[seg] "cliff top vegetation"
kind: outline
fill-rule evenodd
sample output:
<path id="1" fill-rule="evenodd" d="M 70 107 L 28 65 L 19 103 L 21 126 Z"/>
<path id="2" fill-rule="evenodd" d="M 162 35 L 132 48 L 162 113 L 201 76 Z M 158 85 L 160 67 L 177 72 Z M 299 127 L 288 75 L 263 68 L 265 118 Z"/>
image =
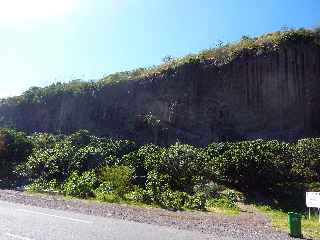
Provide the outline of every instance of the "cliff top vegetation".
<path id="1" fill-rule="evenodd" d="M 156 77 L 170 70 L 175 70 L 180 66 L 186 64 L 194 64 L 208 62 L 218 67 L 222 66 L 229 63 L 245 54 L 256 56 L 276 51 L 284 44 L 292 42 L 312 42 L 320 46 L 320 28 L 312 29 L 285 29 L 255 37 L 243 36 L 238 42 L 230 43 L 225 43 L 220 42 L 216 47 L 212 48 L 206 49 L 198 53 L 192 54 L 179 58 L 175 58 L 167 57 L 163 63 L 157 66 L 153 66 L 148 68 L 140 68 L 129 71 L 119 72 L 108 75 L 97 81 L 91 81 L 89 82 L 78 79 L 65 83 L 58 82 L 45 87 L 32 87 L 21 95 L 0 100 L 0 104 L 6 104 L 13 105 L 27 103 L 39 103 L 51 96 L 62 95 L 66 93 L 71 94 L 79 94 L 90 91 L 97 91 L 107 85 L 121 82 L 122 81 L 135 80 Z"/>

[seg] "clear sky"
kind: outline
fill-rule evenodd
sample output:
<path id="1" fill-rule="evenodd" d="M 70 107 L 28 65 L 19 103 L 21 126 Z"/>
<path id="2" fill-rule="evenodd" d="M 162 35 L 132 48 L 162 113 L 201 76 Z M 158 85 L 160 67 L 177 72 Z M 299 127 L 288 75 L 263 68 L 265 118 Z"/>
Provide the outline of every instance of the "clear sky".
<path id="1" fill-rule="evenodd" d="M 32 86 L 43 86 L 58 81 L 67 81 L 79 78 L 87 80 L 101 78 L 104 74 L 159 64 L 165 55 L 177 57 L 198 51 L 202 49 L 212 47 L 220 40 L 226 42 L 238 40 L 243 35 L 253 36 L 277 30 L 284 26 L 296 28 L 301 27 L 312 27 L 320 25 L 320 0 L 270 0 L 266 1 L 258 0 L 0 0 L 0 97 L 20 94 Z"/>

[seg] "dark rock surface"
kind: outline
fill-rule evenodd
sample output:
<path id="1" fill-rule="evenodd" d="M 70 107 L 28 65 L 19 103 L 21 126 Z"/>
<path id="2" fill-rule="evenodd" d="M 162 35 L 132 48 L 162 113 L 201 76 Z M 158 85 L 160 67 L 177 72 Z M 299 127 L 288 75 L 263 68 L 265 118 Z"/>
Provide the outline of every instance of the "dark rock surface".
<path id="1" fill-rule="evenodd" d="M 178 140 L 197 145 L 203 145 L 215 141 L 239 140 L 261 138 L 269 139 L 274 138 L 289 141 L 304 137 L 319 136 L 320 132 L 320 47 L 312 43 L 300 42 L 280 47 L 280 50 L 265 54 L 243 54 L 230 63 L 219 67 L 209 61 L 183 65 L 174 70 L 166 72 L 152 78 L 134 80 L 107 85 L 98 91 L 89 90 L 79 95 L 65 94 L 58 96 L 50 96 L 43 102 L 31 104 L 23 104 L 11 106 L 5 105 L 0 106 L 0 118 L 13 123 L 15 127 L 29 133 L 37 131 L 47 131 L 55 133 L 70 133 L 80 129 L 87 129 L 96 135 L 131 139 L 141 143 L 152 142 L 164 145 L 170 144 Z"/>

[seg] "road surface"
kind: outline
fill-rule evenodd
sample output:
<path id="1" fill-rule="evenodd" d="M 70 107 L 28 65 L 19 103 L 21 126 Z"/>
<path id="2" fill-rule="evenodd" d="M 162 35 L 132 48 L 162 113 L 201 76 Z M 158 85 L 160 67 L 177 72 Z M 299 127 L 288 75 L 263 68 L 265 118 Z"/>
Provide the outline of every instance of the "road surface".
<path id="1" fill-rule="evenodd" d="M 129 240 L 177 240 L 181 239 L 185 240 L 222 239 L 213 236 L 196 232 L 187 231 L 166 227 L 115 219 L 92 216 L 63 211 L 40 208 L 18 204 L 0 201 L 0 239 L 9 240 L 71 240 L 75 239 L 80 240 Z M 225 240 L 232 240 L 232 238 L 225 238 Z"/>

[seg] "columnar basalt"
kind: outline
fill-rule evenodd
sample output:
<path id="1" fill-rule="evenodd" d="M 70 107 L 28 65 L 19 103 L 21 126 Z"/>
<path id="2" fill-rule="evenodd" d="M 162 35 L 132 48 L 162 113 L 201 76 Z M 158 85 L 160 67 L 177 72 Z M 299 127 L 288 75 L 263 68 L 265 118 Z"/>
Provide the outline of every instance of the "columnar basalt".
<path id="1" fill-rule="evenodd" d="M 97 135 L 132 139 L 141 143 L 152 142 L 164 145 L 171 144 L 177 140 L 197 145 L 201 145 L 216 141 L 228 141 L 259 138 L 291 140 L 304 137 L 319 136 L 320 132 L 320 47 L 313 43 L 298 42 L 281 46 L 277 51 L 258 54 L 243 53 L 229 63 L 217 67 L 211 60 L 181 65 L 174 69 L 153 77 L 128 81 L 107 85 L 98 91 L 90 90 L 78 95 L 71 94 L 53 95 L 38 103 L 9 105 L 5 104 L 0 107 L 0 118 L 2 123 L 11 123 L 17 128 L 29 133 L 37 131 L 45 131 L 57 133 L 70 133 L 80 129 L 87 129 Z"/>

